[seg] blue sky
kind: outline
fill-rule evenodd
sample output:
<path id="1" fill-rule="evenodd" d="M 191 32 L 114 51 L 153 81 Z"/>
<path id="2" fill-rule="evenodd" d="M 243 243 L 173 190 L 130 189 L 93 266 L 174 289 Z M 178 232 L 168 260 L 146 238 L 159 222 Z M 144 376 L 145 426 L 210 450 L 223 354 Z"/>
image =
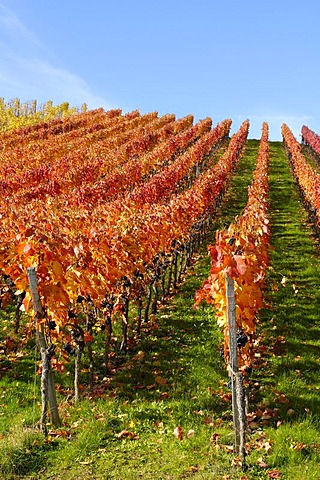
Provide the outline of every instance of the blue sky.
<path id="1" fill-rule="evenodd" d="M 269 121 L 271 140 L 281 140 L 281 124 L 285 121 L 297 137 L 303 123 L 320 134 L 320 88 L 319 21 L 320 5 L 319 1 L 257 0 L 215 0 L 179 1 L 79 0 L 0 0 L 0 96 L 8 100 L 17 97 L 24 101 L 36 99 L 40 102 L 51 100 L 56 104 L 67 101 L 74 107 L 86 102 L 89 107 L 122 108 L 124 112 L 139 109 L 141 113 L 156 111 L 160 114 L 175 113 L 178 118 L 191 113 L 198 120 L 209 115 L 216 123 L 225 118 L 233 119 L 232 134 L 247 117 L 251 122 L 249 138 L 260 138 L 262 121 Z"/>

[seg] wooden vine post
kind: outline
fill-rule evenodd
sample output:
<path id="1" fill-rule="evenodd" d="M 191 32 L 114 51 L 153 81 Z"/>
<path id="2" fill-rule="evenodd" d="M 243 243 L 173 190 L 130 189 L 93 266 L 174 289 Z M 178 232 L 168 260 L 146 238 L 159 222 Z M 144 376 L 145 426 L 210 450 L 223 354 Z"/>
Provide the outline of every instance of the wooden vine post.
<path id="1" fill-rule="evenodd" d="M 236 317 L 236 306 L 235 297 L 234 280 L 227 274 L 225 275 L 226 285 L 227 311 L 227 315 L 229 331 L 229 365 L 231 376 L 232 402 L 234 433 L 234 453 L 239 456 L 244 465 L 245 457 L 245 442 L 246 420 L 245 392 L 243 384 L 243 374 L 239 371 L 238 364 L 237 330 Z"/>
<path id="2" fill-rule="evenodd" d="M 27 272 L 35 318 L 34 322 L 36 330 L 36 338 L 40 348 L 40 350 L 42 363 L 41 386 L 42 410 L 40 423 L 41 429 L 46 436 L 47 432 L 46 422 L 47 418 L 47 407 L 49 402 L 50 412 L 50 417 L 52 425 L 59 425 L 60 422 L 54 384 L 53 373 L 51 369 L 51 359 L 54 353 L 54 346 L 47 343 L 44 331 L 44 324 L 37 325 L 37 319 L 44 319 L 44 314 L 37 288 L 37 281 L 35 267 L 28 267 Z"/>

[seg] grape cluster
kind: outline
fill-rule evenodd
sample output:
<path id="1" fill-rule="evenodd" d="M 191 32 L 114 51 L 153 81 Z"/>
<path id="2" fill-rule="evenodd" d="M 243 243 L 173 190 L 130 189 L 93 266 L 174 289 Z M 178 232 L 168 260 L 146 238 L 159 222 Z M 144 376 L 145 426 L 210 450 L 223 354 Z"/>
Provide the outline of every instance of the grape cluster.
<path id="1" fill-rule="evenodd" d="M 240 348 L 245 346 L 248 341 L 248 337 L 243 333 L 245 332 L 239 331 L 236 336 L 237 340 L 237 347 Z"/>
<path id="2" fill-rule="evenodd" d="M 69 342 L 65 343 L 63 347 L 64 351 L 70 355 L 71 355 L 71 356 L 75 354 L 75 350 Z"/>

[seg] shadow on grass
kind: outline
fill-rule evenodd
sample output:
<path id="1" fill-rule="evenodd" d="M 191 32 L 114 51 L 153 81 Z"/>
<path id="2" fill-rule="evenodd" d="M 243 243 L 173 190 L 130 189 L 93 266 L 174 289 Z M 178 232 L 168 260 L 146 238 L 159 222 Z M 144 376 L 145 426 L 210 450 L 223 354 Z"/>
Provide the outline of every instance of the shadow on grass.
<path id="1" fill-rule="evenodd" d="M 8 434 L 8 441 L 1 444 L 0 459 L 0 475 L 2 480 L 11 480 L 23 478 L 41 478 L 36 475 L 34 477 L 33 474 L 41 472 L 46 465 L 48 456 L 57 450 L 60 445 L 54 440 L 45 440 L 40 432 L 36 433 L 32 430 L 19 431 Z"/>
<path id="2" fill-rule="evenodd" d="M 191 276 L 180 288 L 179 294 L 176 299 L 171 299 L 168 305 L 159 310 L 156 320 L 145 326 L 141 341 L 134 352 L 131 352 L 131 358 L 119 369 L 112 382 L 111 387 L 115 389 L 117 397 L 129 400 L 137 399 L 142 400 L 172 402 L 186 402 L 186 408 L 204 408 L 224 410 L 225 406 L 210 392 L 219 387 L 220 381 L 226 381 L 226 372 L 224 363 L 219 355 L 219 344 L 221 340 L 212 311 L 207 307 L 201 307 L 195 311 L 193 307 L 195 290 L 200 287 L 202 279 L 200 275 L 196 284 Z"/>

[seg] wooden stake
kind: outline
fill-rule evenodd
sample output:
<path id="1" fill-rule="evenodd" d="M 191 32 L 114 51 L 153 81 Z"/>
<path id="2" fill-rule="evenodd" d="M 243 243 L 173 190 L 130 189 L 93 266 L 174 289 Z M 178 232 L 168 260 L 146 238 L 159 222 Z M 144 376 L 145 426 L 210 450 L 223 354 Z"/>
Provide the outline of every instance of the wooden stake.
<path id="1" fill-rule="evenodd" d="M 36 272 L 34 267 L 27 268 L 27 272 L 35 317 L 36 335 L 40 348 L 42 363 L 41 385 L 42 407 L 42 413 L 40 423 L 42 431 L 46 434 L 47 432 L 46 426 L 47 410 L 48 401 L 50 406 L 50 411 L 51 423 L 54 425 L 59 425 L 60 423 L 53 376 L 51 368 L 51 359 L 54 353 L 54 349 L 53 345 L 48 346 L 46 341 L 43 322 L 40 325 L 40 330 L 37 324 L 37 319 L 41 319 L 44 318 L 44 314 L 41 303 L 38 291 L 37 290 L 37 283 Z"/>
<path id="2" fill-rule="evenodd" d="M 229 365 L 231 373 L 232 403 L 233 417 L 234 431 L 235 435 L 234 440 L 234 453 L 239 456 L 244 463 L 245 456 L 245 430 L 246 426 L 245 403 L 242 372 L 239 372 L 238 363 L 237 333 L 236 314 L 236 307 L 234 285 L 234 281 L 227 273 L 225 277 L 226 281 L 227 313 L 229 330 Z"/>

